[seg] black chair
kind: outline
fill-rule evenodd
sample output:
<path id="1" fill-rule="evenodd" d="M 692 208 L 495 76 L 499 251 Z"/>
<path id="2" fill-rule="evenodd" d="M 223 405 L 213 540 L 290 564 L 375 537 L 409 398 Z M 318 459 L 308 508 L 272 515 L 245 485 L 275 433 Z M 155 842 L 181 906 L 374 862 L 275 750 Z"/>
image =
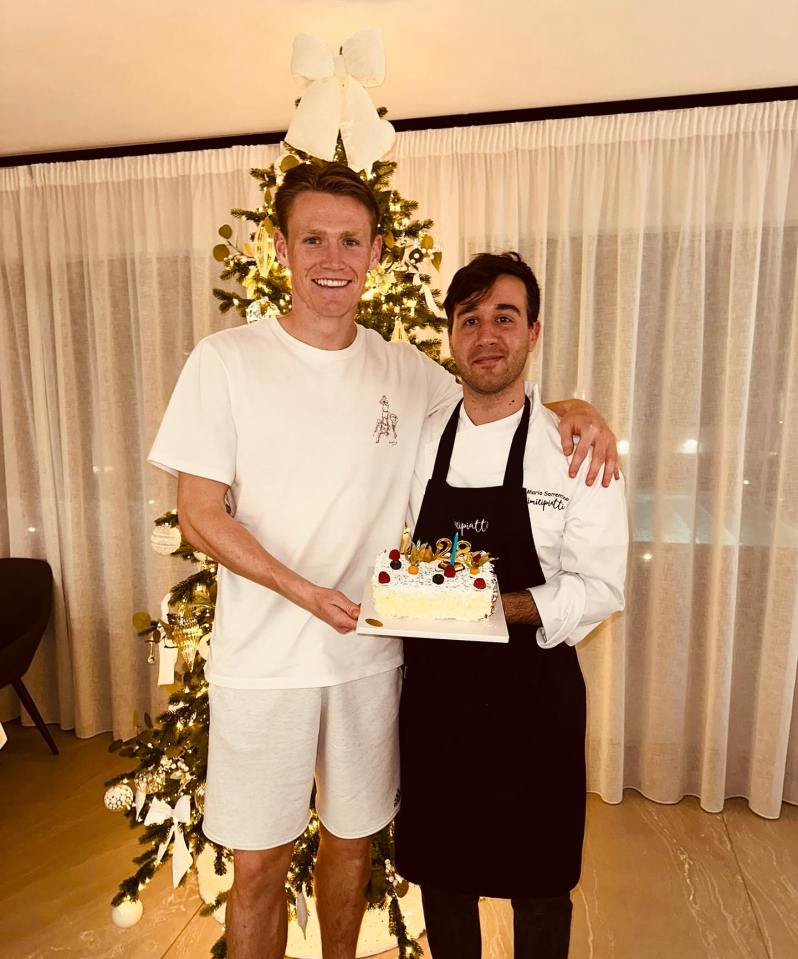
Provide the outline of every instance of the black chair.
<path id="1" fill-rule="evenodd" d="M 52 602 L 53 585 L 51 568 L 46 561 L 22 558 L 0 558 L 0 688 L 11 684 L 53 753 L 58 756 L 59 751 L 34 701 L 22 681 L 22 677 L 28 670 L 48 624 Z"/>

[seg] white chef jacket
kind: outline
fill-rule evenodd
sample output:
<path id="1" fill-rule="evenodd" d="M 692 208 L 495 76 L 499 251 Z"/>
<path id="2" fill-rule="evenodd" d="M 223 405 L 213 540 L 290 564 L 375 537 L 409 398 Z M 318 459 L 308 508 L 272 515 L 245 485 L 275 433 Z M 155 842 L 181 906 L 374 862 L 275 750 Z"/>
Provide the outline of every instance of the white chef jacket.
<path id="1" fill-rule="evenodd" d="M 537 384 L 525 383 L 525 390 L 531 401 L 531 413 L 524 460 L 524 481 L 533 536 L 545 583 L 529 588 L 543 624 L 537 631 L 537 643 L 547 649 L 563 642 L 574 646 L 612 613 L 623 609 L 628 545 L 628 519 L 623 478 L 604 489 L 598 479 L 591 488 L 584 483 L 590 460 L 588 456 L 574 479 L 568 475 L 569 463 L 562 450 L 557 416 L 542 405 Z M 473 424 L 462 406 L 447 481 L 450 486 L 472 488 L 502 485 L 512 439 L 523 411 L 484 425 Z M 422 434 L 411 490 L 409 527 L 414 529 L 427 483 L 432 474 L 440 437 L 454 407 L 454 403 L 430 418 Z"/>

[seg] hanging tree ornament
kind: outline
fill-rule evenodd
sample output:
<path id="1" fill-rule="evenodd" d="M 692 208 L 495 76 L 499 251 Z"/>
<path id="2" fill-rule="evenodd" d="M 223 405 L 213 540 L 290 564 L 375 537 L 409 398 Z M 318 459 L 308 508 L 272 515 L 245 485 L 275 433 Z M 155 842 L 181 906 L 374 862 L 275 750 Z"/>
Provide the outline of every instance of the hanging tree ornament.
<path id="1" fill-rule="evenodd" d="M 166 776 L 164 771 L 161 766 L 156 766 L 143 769 L 136 773 L 134 781 L 136 790 L 140 790 L 147 794 L 153 794 L 161 791 L 164 787 L 166 783 Z"/>
<path id="2" fill-rule="evenodd" d="M 203 582 L 199 582 L 194 585 L 192 592 L 192 602 L 195 607 L 204 607 L 208 608 L 212 606 L 208 585 Z"/>
<path id="3" fill-rule="evenodd" d="M 391 342 L 411 342 L 400 316 L 397 315 L 391 337 Z"/>
<path id="4" fill-rule="evenodd" d="M 276 258 L 275 250 L 272 236 L 274 227 L 267 216 L 259 225 L 255 235 L 254 246 L 254 257 L 258 273 L 263 279 L 267 279 Z"/>
<path id="5" fill-rule="evenodd" d="M 125 782 L 109 787 L 104 796 L 104 804 L 109 811 L 118 811 L 127 812 L 133 804 L 134 798 L 133 790 Z"/>
<path id="6" fill-rule="evenodd" d="M 182 542 L 182 535 L 179 526 L 163 525 L 156 525 L 151 535 L 151 545 L 154 551 L 160 555 L 170 555 L 177 551 L 180 547 Z"/>
<path id="7" fill-rule="evenodd" d="M 202 631 L 189 603 L 181 602 L 177 607 L 174 617 L 175 621 L 171 630 L 171 639 L 178 649 L 187 668 L 192 669 L 199 644 L 202 637 Z"/>

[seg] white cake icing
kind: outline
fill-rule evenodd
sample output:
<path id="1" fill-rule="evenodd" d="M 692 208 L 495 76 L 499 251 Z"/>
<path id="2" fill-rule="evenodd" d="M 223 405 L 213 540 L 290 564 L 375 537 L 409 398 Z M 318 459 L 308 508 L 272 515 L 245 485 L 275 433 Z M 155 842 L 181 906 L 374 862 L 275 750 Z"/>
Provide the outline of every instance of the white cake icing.
<path id="1" fill-rule="evenodd" d="M 498 594 L 498 586 L 492 562 L 488 560 L 474 574 L 466 567 L 459 569 L 452 578 L 444 576 L 442 583 L 434 583 L 433 576 L 444 573 L 438 561 L 417 563 L 418 572 L 414 574 L 407 572 L 410 564 L 406 556 L 400 556 L 401 569 L 392 569 L 389 551 L 385 550 L 376 560 L 372 580 L 375 613 L 386 620 L 396 618 L 431 619 L 448 619 L 474 622 L 485 619 L 492 613 Z M 379 573 L 387 573 L 391 580 L 384 584 L 379 582 Z M 478 578 L 485 582 L 485 588 L 479 588 L 474 584 Z"/>

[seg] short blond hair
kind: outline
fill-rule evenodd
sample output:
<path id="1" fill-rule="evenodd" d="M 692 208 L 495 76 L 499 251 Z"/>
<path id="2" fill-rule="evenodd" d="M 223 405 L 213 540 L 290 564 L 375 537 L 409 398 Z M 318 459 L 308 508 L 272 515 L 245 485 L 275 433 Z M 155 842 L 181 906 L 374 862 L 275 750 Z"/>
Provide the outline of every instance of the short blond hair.
<path id="1" fill-rule="evenodd" d="M 288 236 L 288 219 L 294 202 L 300 194 L 311 192 L 350 197 L 360 203 L 366 211 L 370 219 L 372 237 L 376 236 L 380 217 L 380 210 L 373 190 L 350 168 L 340 163 L 330 163 L 320 166 L 313 163 L 302 163 L 293 167 L 286 172 L 283 182 L 277 190 L 274 203 L 279 227 L 284 235 Z"/>

